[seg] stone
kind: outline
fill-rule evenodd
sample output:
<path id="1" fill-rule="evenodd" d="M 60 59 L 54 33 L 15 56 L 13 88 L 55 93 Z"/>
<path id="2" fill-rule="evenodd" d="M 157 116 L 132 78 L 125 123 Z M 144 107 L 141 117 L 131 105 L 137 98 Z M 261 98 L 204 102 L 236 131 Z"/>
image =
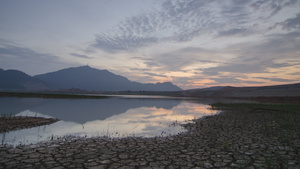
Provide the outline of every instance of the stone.
<path id="1" fill-rule="evenodd" d="M 128 155 L 124 154 L 120 154 L 119 157 L 121 159 L 127 159 L 128 157 Z"/>
<path id="2" fill-rule="evenodd" d="M 108 164 L 112 162 L 109 160 L 104 160 L 99 162 L 102 164 Z"/>
<path id="3" fill-rule="evenodd" d="M 40 159 L 26 159 L 22 161 L 26 163 L 34 164 L 40 161 L 38 160 Z"/>
<path id="4" fill-rule="evenodd" d="M 255 153 L 249 152 L 245 152 L 245 156 L 246 155 L 250 156 L 254 154 Z"/>
<path id="5" fill-rule="evenodd" d="M 218 162 L 214 163 L 214 166 L 217 167 L 222 167 L 226 166 L 226 163 L 222 162 Z"/>
<path id="6" fill-rule="evenodd" d="M 207 162 L 204 162 L 203 167 L 206 168 L 212 168 L 215 167 L 211 164 Z"/>

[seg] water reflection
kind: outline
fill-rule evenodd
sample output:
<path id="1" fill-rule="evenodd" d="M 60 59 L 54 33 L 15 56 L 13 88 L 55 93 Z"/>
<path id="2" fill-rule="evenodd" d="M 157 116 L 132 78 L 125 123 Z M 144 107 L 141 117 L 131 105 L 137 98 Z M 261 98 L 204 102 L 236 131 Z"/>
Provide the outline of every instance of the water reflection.
<path id="1" fill-rule="evenodd" d="M 14 103 L 13 107 L 0 108 L 4 110 L 20 112 L 13 114 L 17 116 L 31 116 L 54 117 L 62 120 L 50 125 L 14 131 L 6 133 L 2 133 L 3 143 L 15 145 L 20 144 L 26 144 L 35 143 L 39 141 L 49 140 L 69 135 L 90 137 L 97 136 L 119 137 L 136 136 L 148 137 L 172 135 L 184 131 L 177 123 L 185 123 L 190 120 L 204 116 L 216 113 L 216 112 L 208 109 L 209 105 L 186 100 L 174 99 L 161 99 L 122 98 L 102 99 L 98 100 L 88 99 L 26 99 L 10 98 Z"/>

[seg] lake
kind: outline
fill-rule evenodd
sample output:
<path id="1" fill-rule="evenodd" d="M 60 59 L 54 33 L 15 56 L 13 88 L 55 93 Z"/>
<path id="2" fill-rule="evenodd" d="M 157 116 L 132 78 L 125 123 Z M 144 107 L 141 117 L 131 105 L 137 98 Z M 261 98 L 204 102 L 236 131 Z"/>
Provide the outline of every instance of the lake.
<path id="1" fill-rule="evenodd" d="M 0 114 L 7 116 L 34 116 L 38 117 L 55 118 L 61 119 L 58 122 L 48 125 L 2 133 L 0 137 L 3 144 L 15 145 L 24 144 L 29 144 L 61 138 L 68 136 L 93 137 L 103 136 L 108 137 L 127 137 L 131 136 L 144 137 L 167 136 L 177 134 L 186 130 L 180 124 L 191 122 L 193 119 L 217 113 L 217 111 L 211 110 L 209 104 L 214 101 L 202 100 L 198 100 L 183 98 L 174 98 L 158 96 L 116 96 L 106 99 L 53 99 L 31 98 L 0 98 Z"/>

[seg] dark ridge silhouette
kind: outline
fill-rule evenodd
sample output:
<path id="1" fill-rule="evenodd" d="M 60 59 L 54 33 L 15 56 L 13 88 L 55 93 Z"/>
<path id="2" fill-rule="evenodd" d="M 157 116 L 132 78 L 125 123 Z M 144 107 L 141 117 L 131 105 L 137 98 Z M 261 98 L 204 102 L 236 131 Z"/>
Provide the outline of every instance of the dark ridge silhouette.
<path id="1" fill-rule="evenodd" d="M 152 84 L 144 84 L 136 82 L 133 82 L 122 76 L 114 74 L 106 70 L 101 70 L 89 67 L 90 66 L 80 66 L 82 67 L 77 67 L 64 69 L 57 71 L 39 75 L 33 76 L 36 78 L 41 80 L 47 84 L 51 87 L 58 89 L 67 89 L 76 88 L 85 90 L 96 91 L 180 91 L 181 89 L 175 85 L 169 82 Z"/>
<path id="2" fill-rule="evenodd" d="M 16 70 L 6 70 L 0 69 L 0 89 L 5 90 L 44 90 L 49 88 L 41 81 L 28 75 L 23 72 Z"/>
<path id="3" fill-rule="evenodd" d="M 297 84 L 276 85 L 271 86 L 249 87 L 240 87 L 224 86 L 220 86 L 201 89 L 197 89 L 187 90 L 178 92 L 176 93 L 180 96 L 201 97 L 210 97 L 214 98 L 223 97 L 235 97 L 239 98 L 256 97 L 299 97 L 300 95 L 300 83 L 295 83 Z"/>

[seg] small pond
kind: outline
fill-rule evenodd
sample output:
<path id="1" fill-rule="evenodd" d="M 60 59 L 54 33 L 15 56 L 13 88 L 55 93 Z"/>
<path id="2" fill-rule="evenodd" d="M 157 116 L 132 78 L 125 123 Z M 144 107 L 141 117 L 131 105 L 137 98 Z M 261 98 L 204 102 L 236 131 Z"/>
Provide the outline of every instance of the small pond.
<path id="1" fill-rule="evenodd" d="M 182 98 L 134 96 L 121 96 L 119 97 L 113 97 L 105 99 L 52 99 L 30 98 L 0 98 L 0 114 L 7 116 L 26 116 L 49 117 L 61 119 L 59 121 L 50 125 L 41 126 L 32 128 L 13 131 L 5 133 L 0 133 L 2 144 L 16 145 L 23 144 L 29 144 L 61 138 L 68 136 L 93 137 L 101 136 L 112 137 L 126 137 L 131 136 L 146 137 L 165 136 L 177 134 L 186 130 L 178 124 L 187 123 L 194 119 L 217 113 L 217 111 L 211 110 L 209 104 L 214 101 L 202 100 L 197 100 Z"/>

